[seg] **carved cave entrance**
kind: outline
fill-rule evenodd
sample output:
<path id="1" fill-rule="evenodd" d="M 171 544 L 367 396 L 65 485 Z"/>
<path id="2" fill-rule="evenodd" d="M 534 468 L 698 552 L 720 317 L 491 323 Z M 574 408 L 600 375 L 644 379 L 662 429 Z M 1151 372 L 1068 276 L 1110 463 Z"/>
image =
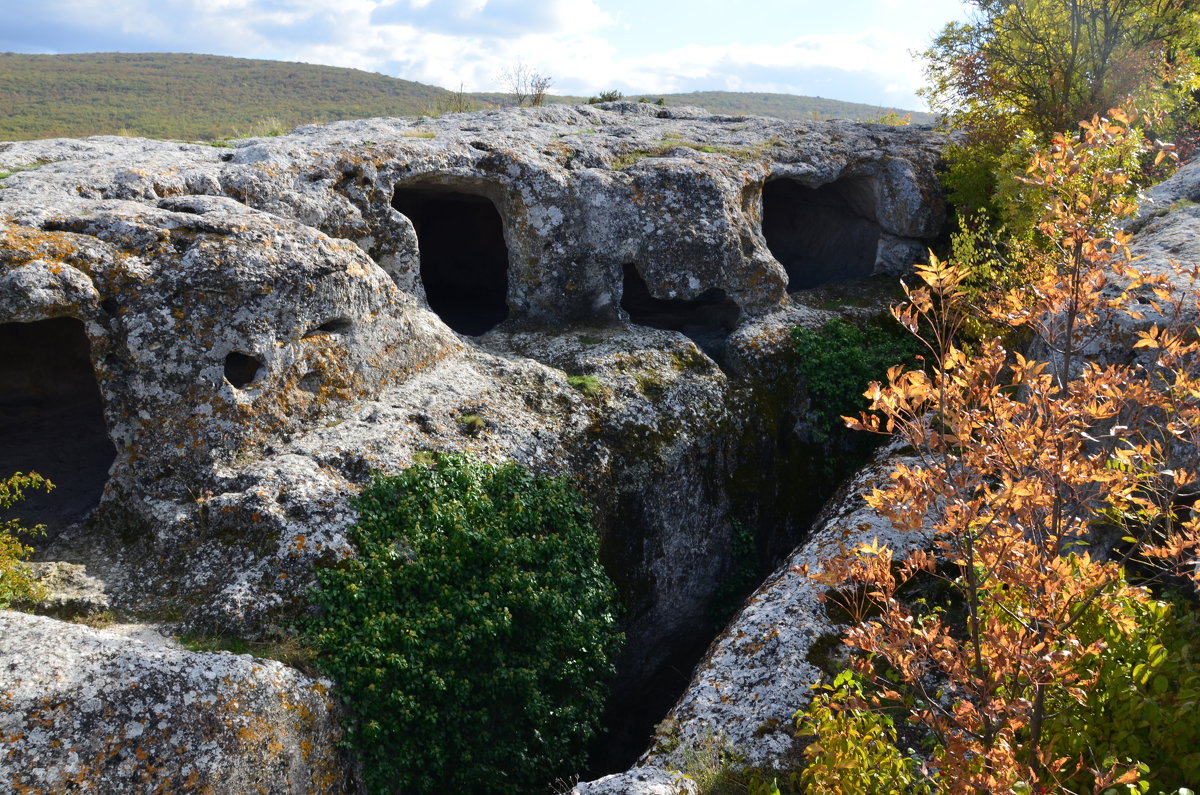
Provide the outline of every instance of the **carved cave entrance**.
<path id="1" fill-rule="evenodd" d="M 788 291 L 794 291 L 816 287 L 829 282 L 869 277 L 873 274 L 881 231 L 877 218 L 877 201 L 874 181 L 863 178 L 847 178 L 814 188 L 807 187 L 788 177 L 765 182 L 762 193 L 762 231 L 770 251 L 784 267 L 789 277 Z"/>
<path id="2" fill-rule="evenodd" d="M 424 186 L 417 188 L 396 188 L 392 206 L 410 219 L 416 232 L 420 251 L 420 273 L 430 307 L 447 325 L 462 334 L 477 335 L 487 332 L 507 317 L 508 253 L 503 234 L 503 221 L 494 204 L 487 197 L 446 188 Z"/>
<path id="3" fill-rule="evenodd" d="M 739 306 L 720 289 L 712 288 L 691 300 L 657 298 L 652 295 L 646 282 L 633 264 L 628 263 L 624 265 L 623 288 L 621 306 L 628 314 L 633 323 L 655 328 L 678 331 L 689 337 L 704 351 L 715 358 L 728 334 L 736 327 L 740 313 Z"/>
<path id="4" fill-rule="evenodd" d="M 103 418 L 103 402 L 90 361 L 90 347 L 81 322 L 73 318 L 58 318 L 33 322 L 0 324 L 0 478 L 16 472 L 36 471 L 57 485 L 51 493 L 31 492 L 10 511 L 27 526 L 44 522 L 51 539 L 67 525 L 83 520 L 98 503 L 116 453 Z"/>

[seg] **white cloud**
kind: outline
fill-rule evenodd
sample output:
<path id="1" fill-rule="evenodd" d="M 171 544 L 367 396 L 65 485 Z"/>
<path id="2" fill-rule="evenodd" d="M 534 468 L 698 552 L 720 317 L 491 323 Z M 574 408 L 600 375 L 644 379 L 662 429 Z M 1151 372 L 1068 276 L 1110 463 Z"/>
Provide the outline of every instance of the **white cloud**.
<path id="1" fill-rule="evenodd" d="M 513 37 L 531 33 L 570 35 L 592 30 L 611 22 L 611 18 L 601 10 L 594 0 L 387 0 L 378 6 L 372 18 L 375 25 L 404 25 L 440 33 L 473 36 L 477 35 Z"/>
<path id="2" fill-rule="evenodd" d="M 879 29 L 869 29 L 854 35 L 802 36 L 784 44 L 773 46 L 736 44 L 716 46 L 688 45 L 634 59 L 619 59 L 611 55 L 602 63 L 567 55 L 553 64 L 560 88 L 589 93 L 613 87 L 659 93 L 707 89 L 812 94 L 883 104 L 900 104 L 915 108 L 915 90 L 921 83 L 921 68 L 908 53 L 912 43 Z M 849 87 L 853 87 L 856 96 L 840 96 L 832 82 L 840 79 Z"/>

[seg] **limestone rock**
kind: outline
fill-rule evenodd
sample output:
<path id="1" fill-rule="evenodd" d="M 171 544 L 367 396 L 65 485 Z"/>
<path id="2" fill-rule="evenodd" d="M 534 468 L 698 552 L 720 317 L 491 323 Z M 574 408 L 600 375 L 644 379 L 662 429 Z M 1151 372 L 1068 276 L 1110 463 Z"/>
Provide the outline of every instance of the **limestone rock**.
<path id="1" fill-rule="evenodd" d="M 666 769 L 685 768 L 690 751 L 717 741 L 735 750 L 747 766 L 783 766 L 795 759 L 793 714 L 808 702 L 808 690 L 822 678 L 822 656 L 835 647 L 843 627 L 827 613 L 818 596 L 824 591 L 800 569 L 807 564 L 818 571 L 820 559 L 837 552 L 839 543 L 850 547 L 876 539 L 902 555 L 929 542 L 928 534 L 896 532 L 887 521 L 866 506 L 861 494 L 886 478 L 899 457 L 895 447 L 887 447 L 840 492 L 814 524 L 810 535 L 747 601 L 741 611 L 715 641 L 693 673 L 692 683 L 663 723 L 642 763 Z"/>
<path id="2" fill-rule="evenodd" d="M 792 286 L 894 271 L 940 230 L 944 212 L 934 173 L 942 138 L 922 129 L 713 116 L 696 109 L 616 104 L 498 111 L 417 120 L 371 119 L 300 128 L 285 137 L 236 141 L 231 148 L 112 137 L 0 143 L 0 168 L 23 168 L 0 182 L 0 354 L 15 425 L 0 468 L 40 470 L 61 484 L 57 494 L 23 505 L 54 537 L 43 557 L 83 562 L 104 577 L 114 604 L 183 613 L 189 625 L 262 636 L 301 603 L 314 565 L 346 550 L 347 500 L 370 469 L 395 470 L 423 450 L 467 450 L 579 476 L 601 498 L 605 545 L 632 577 L 625 587 L 647 636 L 685 628 L 727 564 L 729 502 L 719 474 L 737 463 L 716 439 L 756 434 L 742 391 L 716 365 L 738 325 L 794 316 Z M 567 376 L 590 375 L 615 385 L 602 400 L 588 400 L 567 383 Z M 487 431 L 474 437 L 458 432 L 457 417 L 482 415 Z M 697 560 L 699 567 L 680 575 L 671 550 Z M 621 341 L 613 348 L 560 342 L 592 337 Z"/>
<path id="3" fill-rule="evenodd" d="M 581 783 L 571 790 L 570 795 L 694 795 L 697 791 L 695 782 L 676 772 L 672 773 L 651 767 L 633 769 L 625 773 L 608 776 L 591 782 Z"/>
<path id="4" fill-rule="evenodd" d="M 657 730 L 650 747 L 639 763 L 668 771 L 684 767 L 695 749 L 719 745 L 728 748 L 748 765 L 786 767 L 798 760 L 793 735 L 793 714 L 809 702 L 808 690 L 823 676 L 822 666 L 837 649 L 842 629 L 817 600 L 822 589 L 801 573 L 800 566 L 814 566 L 841 543 L 849 547 L 876 538 L 900 554 L 928 543 L 928 535 L 896 532 L 887 522 L 865 506 L 860 495 L 886 475 L 900 455 L 894 447 L 882 449 L 877 459 L 843 487 L 813 524 L 808 537 L 764 583 L 709 648 L 692 675 L 690 685 Z M 1151 272 L 1170 273 L 1171 262 L 1187 267 L 1200 264 L 1200 208 L 1183 206 L 1144 220 L 1129 246 L 1141 258 L 1136 265 Z M 1173 200 L 1192 195 L 1200 171 L 1194 164 L 1154 189 L 1153 194 Z M 1126 321 L 1123 332 L 1105 343 L 1114 347 L 1088 350 L 1092 360 L 1127 361 L 1135 323 Z M 1195 297 L 1197 286 L 1177 278 L 1175 283 Z M 1140 307 L 1148 316 L 1135 324 L 1142 328 L 1155 320 L 1147 307 Z M 1195 449 L 1179 452 L 1194 459 Z M 732 339 L 754 326 L 748 323 Z M 841 660 L 834 659 L 832 668 L 840 668 Z"/>
<path id="5" fill-rule="evenodd" d="M 105 613 L 111 606 L 102 581 L 89 575 L 84 565 L 59 562 L 28 563 L 31 569 L 31 577 L 46 593 L 35 605 L 29 606 L 36 612 L 62 619 L 94 617 Z"/>
<path id="6" fill-rule="evenodd" d="M 1139 208 L 1138 218 L 1143 220 L 1165 214 L 1171 210 L 1173 205 L 1179 204 L 1200 203 L 1200 160 L 1194 160 L 1182 166 L 1170 178 L 1152 187 Z"/>
<path id="7" fill-rule="evenodd" d="M 346 767 L 335 745 L 340 736 L 326 682 L 310 679 L 278 663 L 223 653 L 195 653 L 159 646 L 43 617 L 0 611 L 0 776 L 14 792 L 49 795 L 73 790 L 122 793 L 201 792 L 241 795 L 248 792 L 309 793 L 343 791 Z"/>

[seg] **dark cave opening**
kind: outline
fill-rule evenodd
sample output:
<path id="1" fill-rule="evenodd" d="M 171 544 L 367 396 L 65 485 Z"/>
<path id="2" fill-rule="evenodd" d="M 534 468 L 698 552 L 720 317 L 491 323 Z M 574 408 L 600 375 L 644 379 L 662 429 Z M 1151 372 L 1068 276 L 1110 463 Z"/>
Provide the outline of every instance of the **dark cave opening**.
<path id="1" fill-rule="evenodd" d="M 594 779 L 631 769 L 647 749 L 657 726 L 666 716 L 691 683 L 692 673 L 717 633 L 700 633 L 686 639 L 676 639 L 670 644 L 672 653 L 647 676 L 634 683 L 617 682 L 610 693 L 602 721 L 602 729 L 589 748 L 589 766 L 582 774 L 582 780 Z"/>
<path id="2" fill-rule="evenodd" d="M 873 181 L 862 178 L 847 178 L 815 188 L 809 188 L 788 177 L 765 182 L 762 193 L 762 232 L 772 254 L 784 267 L 789 278 L 788 291 L 813 288 L 830 282 L 870 277 L 874 272 L 881 229 L 876 219 L 876 199 Z"/>
<path id="3" fill-rule="evenodd" d="M 660 299 L 652 295 L 646 282 L 633 263 L 623 265 L 623 289 L 621 304 L 633 323 L 655 328 L 678 331 L 689 337 L 706 353 L 717 358 L 726 337 L 736 328 L 740 314 L 740 308 L 720 288 L 711 288 L 694 299 Z"/>
<path id="4" fill-rule="evenodd" d="M 492 329 L 507 317 L 508 253 L 503 234 L 503 221 L 495 205 L 487 197 L 446 189 L 425 187 L 407 188 L 396 188 L 392 204 L 394 208 L 409 218 L 416 232 L 420 251 L 420 273 L 430 307 L 452 329 L 466 335 L 480 335 Z"/>
<path id="5" fill-rule="evenodd" d="M 223 370 L 225 379 L 236 389 L 243 389 L 255 382 L 263 367 L 262 362 L 250 355 L 235 351 L 226 356 Z"/>
<path id="6" fill-rule="evenodd" d="M 23 525 L 46 524 L 49 540 L 68 525 L 83 520 L 99 502 L 115 452 L 104 421 L 103 403 L 91 363 L 90 348 L 82 322 L 73 318 L 57 318 L 27 323 L 0 323 L 0 478 L 16 472 L 37 472 L 57 485 L 51 493 L 33 492 L 0 518 L 19 517 Z"/>

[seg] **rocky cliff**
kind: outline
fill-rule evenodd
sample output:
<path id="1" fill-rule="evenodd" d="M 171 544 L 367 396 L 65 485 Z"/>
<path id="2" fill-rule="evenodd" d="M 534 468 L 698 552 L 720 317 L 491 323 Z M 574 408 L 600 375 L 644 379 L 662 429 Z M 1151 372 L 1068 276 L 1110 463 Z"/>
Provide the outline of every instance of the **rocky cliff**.
<path id="1" fill-rule="evenodd" d="M 615 104 L 500 111 L 419 120 L 379 119 L 301 128 L 288 135 L 215 146 L 118 138 L 0 143 L 0 253 L 1 471 L 37 469 L 60 485 L 23 515 L 51 527 L 37 557 L 83 564 L 104 586 L 114 611 L 180 628 L 254 639 L 278 636 L 304 607 L 314 568 L 344 555 L 353 513 L 346 502 L 372 470 L 395 471 L 428 451 L 464 451 L 574 476 L 595 504 L 605 564 L 622 592 L 628 641 L 615 703 L 644 701 L 661 714 L 687 679 L 685 669 L 713 634 L 710 602 L 733 568 L 734 520 L 754 530 L 759 564 L 773 564 L 800 539 L 831 489 L 821 484 L 786 333 L 789 327 L 877 309 L 895 279 L 941 232 L 945 213 L 934 174 L 942 138 L 923 129 L 710 116 L 696 109 Z M 97 737 L 35 746 L 23 728 L 21 754 L 0 757 L 0 770 L 61 765 L 68 746 L 102 754 Z M 0 652 L 9 672 L 35 667 L 29 648 L 4 637 Z M 326 763 L 306 762 L 273 781 L 310 781 Z M 49 622 L 12 617 L 28 633 L 67 633 Z M 88 730 L 56 723 L 46 738 Z M 238 663 L 239 677 L 261 676 L 253 663 Z M 173 675 L 209 663 L 189 658 Z"/>

